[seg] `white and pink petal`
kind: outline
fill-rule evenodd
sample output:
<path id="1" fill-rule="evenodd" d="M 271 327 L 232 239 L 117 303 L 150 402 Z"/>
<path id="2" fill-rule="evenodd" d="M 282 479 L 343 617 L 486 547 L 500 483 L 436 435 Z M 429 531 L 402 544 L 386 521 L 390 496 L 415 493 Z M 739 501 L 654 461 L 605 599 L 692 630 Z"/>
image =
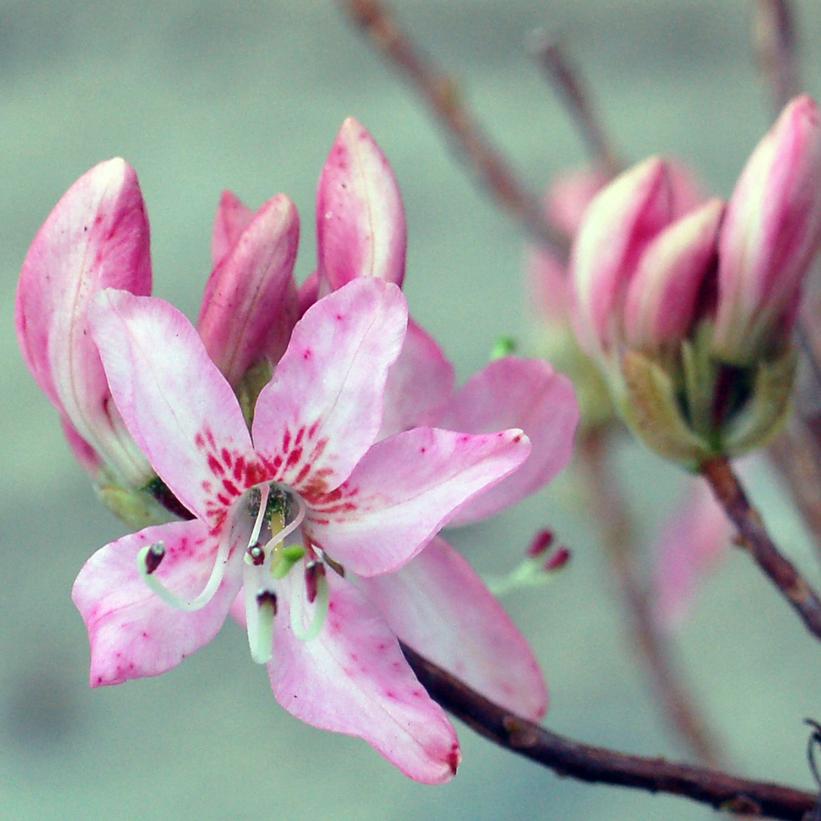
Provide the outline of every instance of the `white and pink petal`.
<path id="1" fill-rule="evenodd" d="M 165 548 L 165 556 L 154 573 L 160 582 L 182 597 L 193 597 L 204 587 L 212 571 L 218 546 L 205 523 L 194 520 L 153 526 L 115 541 L 98 550 L 87 562 L 75 581 L 71 596 L 87 627 L 91 648 L 90 683 L 93 687 L 120 683 L 130 679 L 163 674 L 210 641 L 219 630 L 241 583 L 241 564 L 232 557 L 217 593 L 204 608 L 191 613 L 176 609 L 166 603 L 147 586 L 138 569 L 137 559 L 142 548 L 161 542 Z"/>
<path id="2" fill-rule="evenodd" d="M 527 642 L 500 604 L 468 562 L 438 536 L 413 560 L 397 572 L 360 580 L 362 590 L 375 605 L 399 639 L 485 696 L 518 715 L 537 721 L 545 715 L 548 699 L 547 688 L 537 661 Z"/>
<path id="3" fill-rule="evenodd" d="M 299 490 L 309 501 L 341 485 L 376 438 L 381 423 L 383 397 L 388 370 L 398 356 L 405 334 L 407 318 L 406 300 L 397 286 L 379 280 L 360 278 L 316 302 L 295 326 L 288 348 L 276 368 L 273 379 L 259 394 L 253 422 L 254 445 L 269 466 L 273 478 Z"/>
<path id="4" fill-rule="evenodd" d="M 99 296 L 92 312 L 92 331 L 98 345 L 112 393 L 130 433 L 146 455 L 155 470 L 185 507 L 201 518 L 215 523 L 225 518 L 227 508 L 244 490 L 265 478 L 251 448 L 250 437 L 239 404 L 229 384 L 210 359 L 195 329 L 184 315 L 168 303 L 153 297 L 136 297 L 123 291 L 106 290 Z"/>
<path id="5" fill-rule="evenodd" d="M 442 783 L 452 779 L 460 760 L 460 750 L 455 731 L 442 710 L 428 695 L 406 662 L 395 636 L 378 612 L 350 583 L 331 571 L 327 577 L 329 596 L 327 617 L 319 635 L 307 641 L 299 639 L 292 628 L 290 610 L 299 607 L 300 630 L 307 629 L 313 616 L 312 607 L 295 600 L 305 595 L 301 578 L 292 572 L 278 588 L 281 592 L 279 611 L 275 621 L 274 654 L 269 670 L 274 695 L 281 706 L 294 716 L 318 728 L 360 737 L 409 777 L 424 783 Z"/>
<path id="6" fill-rule="evenodd" d="M 368 576 L 394 571 L 412 559 L 450 519 L 459 507 L 478 493 L 495 485 L 522 464 L 530 452 L 530 442 L 521 430 L 509 430 L 487 435 L 472 435 L 432 428 L 416 428 L 378 442 L 364 456 L 346 482 L 334 492 L 309 503 L 306 526 L 312 539 L 335 559 L 359 575 Z"/>

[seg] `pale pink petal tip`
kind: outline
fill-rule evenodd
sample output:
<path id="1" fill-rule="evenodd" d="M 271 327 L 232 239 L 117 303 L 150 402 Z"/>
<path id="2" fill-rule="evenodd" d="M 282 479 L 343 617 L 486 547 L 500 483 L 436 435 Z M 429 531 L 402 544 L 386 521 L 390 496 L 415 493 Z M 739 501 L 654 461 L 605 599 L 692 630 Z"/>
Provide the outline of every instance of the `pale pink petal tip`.
<path id="1" fill-rule="evenodd" d="M 401 285 L 404 275 L 406 248 L 406 229 L 403 203 L 394 174 L 385 156 L 369 132 L 353 118 L 348 118 L 342 126 L 323 169 L 318 188 L 316 213 L 319 257 L 318 273 L 321 283 L 332 291 L 354 278 L 366 276 L 378 278 Z"/>
<path id="2" fill-rule="evenodd" d="M 213 266 L 216 268 L 236 243 L 243 232 L 254 218 L 254 212 L 243 203 L 237 195 L 227 190 L 222 193 L 214 220 L 211 249 Z"/>

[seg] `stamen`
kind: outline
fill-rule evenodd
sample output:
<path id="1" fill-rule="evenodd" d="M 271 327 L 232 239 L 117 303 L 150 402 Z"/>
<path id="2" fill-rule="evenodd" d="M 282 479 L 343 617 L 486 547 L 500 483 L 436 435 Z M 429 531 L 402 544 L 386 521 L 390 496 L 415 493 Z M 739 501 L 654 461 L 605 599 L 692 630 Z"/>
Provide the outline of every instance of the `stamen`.
<path id="1" fill-rule="evenodd" d="M 291 630 L 297 638 L 305 642 L 315 639 L 320 633 L 327 617 L 329 601 L 329 588 L 327 580 L 323 574 L 316 574 L 316 588 L 313 617 L 310 624 L 306 627 L 300 623 L 298 610 L 303 609 L 292 606 L 290 610 Z"/>
<path id="2" fill-rule="evenodd" d="M 151 591 L 170 606 L 183 611 L 192 612 L 203 608 L 212 600 L 222 582 L 229 559 L 231 540 L 223 536 L 220 542 L 216 558 L 209 577 L 201 592 L 193 598 L 186 599 L 168 589 L 154 574 L 166 552 L 164 544 L 160 543 L 144 547 L 137 555 L 137 565 L 141 576 Z M 159 556 L 159 547 L 163 549 Z"/>
<path id="3" fill-rule="evenodd" d="M 323 561 L 343 579 L 345 576 L 345 570 L 343 565 L 332 558 L 323 550 L 321 552 Z"/>
<path id="4" fill-rule="evenodd" d="M 259 506 L 251 535 L 248 542 L 249 549 L 258 542 L 262 526 L 265 519 L 265 514 L 267 507 L 270 489 L 266 483 L 260 490 L 260 501 Z"/>
<path id="5" fill-rule="evenodd" d="M 273 551 L 274 558 L 271 565 L 271 574 L 274 579 L 282 579 L 288 574 L 293 566 L 305 556 L 305 549 L 298 545 L 292 545 L 290 546 L 282 547 Z"/>

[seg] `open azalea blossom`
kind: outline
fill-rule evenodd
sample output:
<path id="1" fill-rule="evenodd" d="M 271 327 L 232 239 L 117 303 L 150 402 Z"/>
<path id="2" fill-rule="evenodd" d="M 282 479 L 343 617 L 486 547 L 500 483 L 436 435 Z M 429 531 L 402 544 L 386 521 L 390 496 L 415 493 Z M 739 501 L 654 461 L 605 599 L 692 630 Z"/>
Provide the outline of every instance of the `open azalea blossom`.
<path id="1" fill-rule="evenodd" d="M 149 527 L 105 546 L 90 559 L 77 578 L 72 595 L 89 629 L 92 686 L 163 673 L 214 637 L 235 601 L 240 601 L 253 659 L 268 664 L 274 695 L 287 711 L 320 728 L 361 736 L 410 777 L 430 783 L 450 779 L 460 758 L 456 735 L 441 709 L 428 697 L 403 658 L 391 620 L 360 587 L 360 580 L 386 577 L 415 558 L 462 506 L 520 466 L 530 451 L 529 439 L 518 429 L 473 435 L 427 427 L 410 429 L 378 441 L 387 373 L 402 347 L 407 319 L 404 296 L 394 284 L 359 278 L 314 304 L 297 324 L 271 382 L 259 393 L 250 434 L 233 389 L 209 357 L 199 336 L 184 316 L 162 300 L 107 289 L 97 299 L 90 321 L 112 394 L 127 427 L 159 476 L 193 515 L 193 520 Z M 444 548 L 429 596 L 441 605 L 444 596 L 463 621 L 474 606 L 471 574 Z M 421 630 L 426 614 L 420 609 L 415 623 Z M 479 618 L 486 623 L 493 614 L 485 608 Z M 504 628 L 494 636 L 501 644 L 507 637 Z"/>

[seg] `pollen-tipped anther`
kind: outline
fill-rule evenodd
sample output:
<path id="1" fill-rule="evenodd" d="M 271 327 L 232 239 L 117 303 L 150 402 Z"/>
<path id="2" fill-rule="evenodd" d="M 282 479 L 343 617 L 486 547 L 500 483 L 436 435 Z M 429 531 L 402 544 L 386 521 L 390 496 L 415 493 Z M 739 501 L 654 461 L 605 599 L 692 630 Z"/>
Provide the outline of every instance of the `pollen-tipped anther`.
<path id="1" fill-rule="evenodd" d="M 166 554 L 165 545 L 161 542 L 153 543 L 148 549 L 143 560 L 146 574 L 153 574 L 159 566 Z"/>

